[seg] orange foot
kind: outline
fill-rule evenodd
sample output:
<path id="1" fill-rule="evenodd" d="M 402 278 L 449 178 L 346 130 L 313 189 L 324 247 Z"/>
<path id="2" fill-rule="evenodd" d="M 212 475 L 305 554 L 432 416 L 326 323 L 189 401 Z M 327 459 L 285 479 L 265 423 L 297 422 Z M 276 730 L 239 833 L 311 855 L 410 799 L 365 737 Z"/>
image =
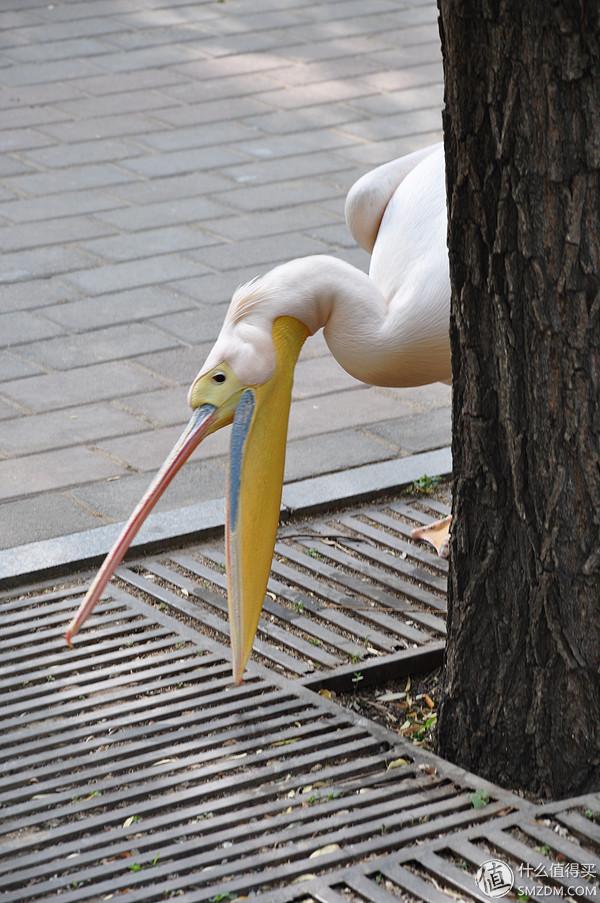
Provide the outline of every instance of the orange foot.
<path id="1" fill-rule="evenodd" d="M 451 516 L 449 516 L 423 527 L 416 528 L 411 531 L 411 538 L 416 539 L 423 540 L 433 545 L 441 558 L 448 558 L 449 554 L 449 536 L 450 532 Z"/>

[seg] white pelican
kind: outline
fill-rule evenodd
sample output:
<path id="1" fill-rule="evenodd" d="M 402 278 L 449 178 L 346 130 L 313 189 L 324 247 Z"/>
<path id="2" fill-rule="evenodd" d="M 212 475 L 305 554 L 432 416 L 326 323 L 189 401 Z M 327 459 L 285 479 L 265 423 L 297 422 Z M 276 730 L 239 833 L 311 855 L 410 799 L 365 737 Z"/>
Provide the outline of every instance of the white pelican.
<path id="1" fill-rule="evenodd" d="M 369 275 L 334 257 L 322 255 L 291 260 L 236 290 L 216 343 L 190 389 L 188 399 L 193 411 L 191 420 L 137 507 L 105 560 L 65 635 L 69 644 L 93 608 L 143 522 L 175 474 L 205 436 L 233 422 L 226 522 L 228 597 L 234 680 L 240 683 L 252 646 L 267 585 L 279 517 L 288 419 L 295 364 L 304 341 L 323 327 L 326 342 L 337 361 L 353 376 L 366 383 L 379 386 L 407 387 L 450 380 L 449 316 L 450 290 L 447 253 L 444 161 L 442 145 L 435 145 L 395 160 L 368 173 L 351 188 L 346 201 L 346 220 L 356 240 L 372 254 Z M 441 537 L 432 537 L 441 553 L 447 545 L 448 521 L 442 524 Z"/>

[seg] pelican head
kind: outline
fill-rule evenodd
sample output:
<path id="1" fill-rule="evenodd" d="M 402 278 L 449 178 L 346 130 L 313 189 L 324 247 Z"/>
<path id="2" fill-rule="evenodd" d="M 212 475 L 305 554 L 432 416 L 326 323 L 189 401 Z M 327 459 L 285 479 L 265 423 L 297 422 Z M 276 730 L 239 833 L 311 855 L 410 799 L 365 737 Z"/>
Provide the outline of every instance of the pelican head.
<path id="1" fill-rule="evenodd" d="M 94 607 L 144 521 L 178 471 L 205 437 L 223 427 L 232 424 L 226 517 L 226 553 L 228 584 L 228 600 L 234 681 L 240 684 L 252 646 L 267 586 L 279 517 L 283 480 L 288 420 L 294 369 L 301 347 L 309 333 L 308 328 L 295 317 L 256 315 L 257 301 L 250 286 L 236 292 L 219 336 L 204 366 L 189 388 L 188 400 L 193 412 L 188 424 L 130 517 L 101 567 L 65 635 L 69 644 Z"/>

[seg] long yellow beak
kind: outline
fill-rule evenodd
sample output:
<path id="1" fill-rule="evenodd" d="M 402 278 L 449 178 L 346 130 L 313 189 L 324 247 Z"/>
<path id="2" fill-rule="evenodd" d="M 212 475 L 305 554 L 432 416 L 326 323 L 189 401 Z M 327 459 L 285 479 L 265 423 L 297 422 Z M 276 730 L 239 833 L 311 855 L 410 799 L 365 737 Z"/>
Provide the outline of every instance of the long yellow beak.
<path id="1" fill-rule="evenodd" d="M 274 322 L 273 339 L 276 355 L 275 372 L 267 383 L 244 391 L 237 407 L 232 431 L 226 526 L 226 553 L 228 584 L 228 599 L 234 682 L 240 684 L 251 651 L 267 587 L 279 519 L 283 483 L 288 422 L 294 369 L 301 348 L 308 334 L 308 329 L 295 318 L 280 318 Z"/>
<path id="2" fill-rule="evenodd" d="M 235 384 L 222 403 L 209 384 L 206 394 L 216 403 L 198 404 L 186 428 L 133 512 L 97 574 L 66 633 L 66 640 L 69 645 L 95 606 L 146 518 L 178 471 L 207 434 L 233 421 L 226 521 L 226 549 L 228 580 L 228 600 L 234 681 L 240 684 L 251 650 L 266 591 L 278 524 L 283 483 L 286 439 L 294 369 L 301 347 L 308 335 L 308 329 L 295 318 L 278 318 L 273 325 L 273 340 L 275 351 L 275 369 L 270 379 L 260 386 L 241 388 L 226 364 L 218 370 L 227 370 L 229 382 Z M 198 380 L 195 397 L 203 393 L 202 381 Z"/>

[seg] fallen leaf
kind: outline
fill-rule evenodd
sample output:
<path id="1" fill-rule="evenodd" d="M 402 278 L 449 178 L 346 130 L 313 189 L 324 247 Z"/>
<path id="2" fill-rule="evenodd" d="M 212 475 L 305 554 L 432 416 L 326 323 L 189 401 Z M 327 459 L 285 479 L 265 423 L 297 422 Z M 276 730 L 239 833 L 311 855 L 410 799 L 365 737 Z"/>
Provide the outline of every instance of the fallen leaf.
<path id="1" fill-rule="evenodd" d="M 387 770 L 390 770 L 408 765 L 410 761 L 405 758 L 398 758 L 391 761 L 387 766 Z"/>
<path id="2" fill-rule="evenodd" d="M 341 847 L 337 844 L 329 844 L 321 848 L 316 850 L 310 854 L 309 859 L 313 859 L 323 855 L 326 855 L 335 852 L 340 851 Z"/>

